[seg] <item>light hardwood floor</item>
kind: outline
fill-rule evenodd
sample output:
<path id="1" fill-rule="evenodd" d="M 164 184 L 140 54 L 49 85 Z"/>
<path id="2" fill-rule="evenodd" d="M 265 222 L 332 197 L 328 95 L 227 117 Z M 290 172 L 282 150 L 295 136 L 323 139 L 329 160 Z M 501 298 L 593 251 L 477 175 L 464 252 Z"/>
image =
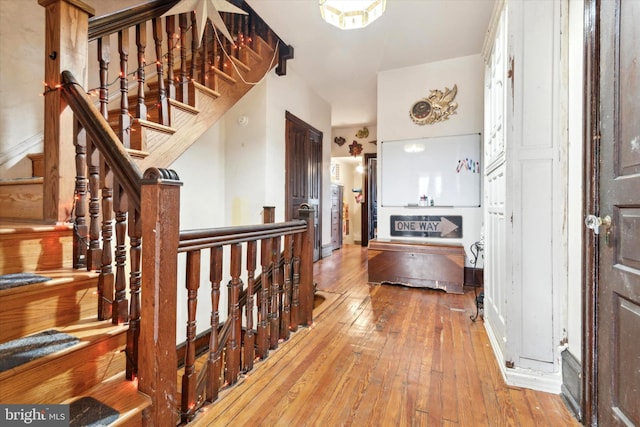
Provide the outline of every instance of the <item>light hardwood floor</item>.
<path id="1" fill-rule="evenodd" d="M 224 393 L 219 400 L 196 418 L 196 426 L 545 426 L 579 426 L 558 395 L 505 386 L 493 354 L 481 319 L 474 323 L 469 320 L 475 309 L 473 288 L 465 288 L 465 295 L 446 294 L 440 291 L 389 285 L 368 285 L 367 280 L 366 248 L 348 245 L 315 264 L 314 275 L 320 295 L 327 299 L 314 311 L 313 327 L 301 329 L 263 361 L 236 387 Z"/>

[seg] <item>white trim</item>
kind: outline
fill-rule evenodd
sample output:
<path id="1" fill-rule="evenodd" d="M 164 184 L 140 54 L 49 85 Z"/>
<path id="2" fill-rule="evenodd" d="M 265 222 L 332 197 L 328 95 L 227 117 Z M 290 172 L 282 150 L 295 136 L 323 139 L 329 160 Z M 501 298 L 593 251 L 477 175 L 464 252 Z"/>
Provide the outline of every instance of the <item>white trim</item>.
<path id="1" fill-rule="evenodd" d="M 37 134 L 17 144 L 16 144 L 0 154 L 0 168 L 1 168 L 11 161 L 17 158 L 22 158 L 29 154 L 43 151 L 44 137 L 43 131 Z"/>
<path id="2" fill-rule="evenodd" d="M 539 391 L 557 394 L 561 394 L 562 379 L 561 372 L 551 373 L 546 373 L 520 368 L 507 368 L 497 338 L 493 332 L 490 323 L 484 322 L 486 332 L 498 364 L 499 369 L 506 384 L 510 386 L 521 387 L 527 388 Z"/>

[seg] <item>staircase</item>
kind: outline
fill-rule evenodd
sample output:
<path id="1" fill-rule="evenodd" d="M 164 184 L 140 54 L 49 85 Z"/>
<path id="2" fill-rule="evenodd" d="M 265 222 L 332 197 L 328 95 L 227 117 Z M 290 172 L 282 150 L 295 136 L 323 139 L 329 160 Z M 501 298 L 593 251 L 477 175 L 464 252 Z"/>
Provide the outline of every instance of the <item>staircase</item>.
<path id="1" fill-rule="evenodd" d="M 87 65 L 99 74 L 98 98 L 73 106 L 73 99 L 82 97 L 72 91 L 82 87 L 71 73 L 52 75 L 60 82 L 45 100 L 45 108 L 58 108 L 60 89 L 76 115 L 72 133 L 76 150 L 73 156 L 50 155 L 58 150 L 45 138 L 44 155 L 34 157 L 34 177 L 0 182 L 0 276 L 19 273 L 32 273 L 44 277 L 40 282 L 0 288 L 0 354 L 18 353 L 11 357 L 25 359 L 5 365 L 0 373 L 0 402 L 27 404 L 70 404 L 73 425 L 80 425 L 91 418 L 114 412 L 119 415 L 108 419 L 109 425 L 154 425 L 141 414 L 157 403 L 138 389 L 137 341 L 139 313 L 141 209 L 127 177 L 141 178 L 140 170 L 167 168 L 252 87 L 248 82 L 257 81 L 276 65 L 282 74 L 292 49 L 281 42 L 242 0 L 233 2 L 249 11 L 248 18 L 229 15 L 223 18 L 235 38 L 234 43 L 218 40 L 209 22 L 201 48 L 196 48 L 194 15 L 160 18 L 177 0 L 155 0 L 129 10 L 89 20 L 86 40 L 97 43 L 99 63 Z M 109 96 L 109 37 L 115 33 L 119 39 L 120 92 Z M 152 32 L 158 57 L 155 73 L 145 79 L 145 33 Z M 130 31 L 139 52 L 135 84 L 128 79 L 127 39 Z M 47 21 L 71 16 L 56 9 L 53 1 L 40 1 L 47 9 Z M 165 425 L 188 421 L 190 417 L 180 416 L 178 396 L 174 416 Z M 76 2 L 60 2 L 63 6 L 92 14 Z M 98 108 L 81 115 L 89 101 Z M 87 405 L 88 397 L 109 409 Z M 31 346 L 37 356 L 18 346 L 16 351 L 14 345 Z M 57 53 L 63 58 L 77 54 L 63 51 Z M 72 195 L 73 203 L 62 203 L 67 195 Z M 162 33 L 167 34 L 167 45 L 162 45 Z M 76 176 L 72 183 L 61 176 Z M 182 41 L 177 49 L 174 34 Z M 108 146 L 111 139 L 121 147 Z M 48 345 L 61 346 L 49 351 Z M 137 94 L 130 95 L 130 85 Z"/>

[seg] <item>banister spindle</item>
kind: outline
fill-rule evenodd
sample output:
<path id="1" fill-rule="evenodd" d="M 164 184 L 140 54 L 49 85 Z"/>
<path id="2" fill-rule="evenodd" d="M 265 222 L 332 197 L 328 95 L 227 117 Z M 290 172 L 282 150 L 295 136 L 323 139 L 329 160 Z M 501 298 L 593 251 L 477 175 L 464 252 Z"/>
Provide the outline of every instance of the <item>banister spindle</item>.
<path id="1" fill-rule="evenodd" d="M 292 276 L 291 278 L 292 270 L 292 251 L 293 235 L 288 235 L 284 237 L 284 254 L 283 252 L 284 273 L 282 307 L 280 331 L 280 338 L 284 340 L 288 339 L 290 334 L 291 316 Z"/>
<path id="2" fill-rule="evenodd" d="M 261 288 L 258 301 L 259 307 L 258 315 L 257 338 L 257 349 L 258 355 L 261 359 L 265 359 L 268 355 L 269 345 L 269 287 L 270 280 L 269 267 L 271 260 L 271 239 L 261 239 Z"/>
<path id="3" fill-rule="evenodd" d="M 271 286 L 269 295 L 270 301 L 269 317 L 270 321 L 270 349 L 277 349 L 280 336 L 279 328 L 280 326 L 280 315 L 281 299 L 280 272 L 279 265 L 281 245 L 280 237 L 272 238 L 271 265 L 271 276 L 272 274 Z"/>
<path id="4" fill-rule="evenodd" d="M 97 42 L 98 49 L 99 73 L 99 93 L 100 111 L 104 118 L 108 120 L 109 87 L 108 86 L 108 71 L 110 60 L 110 42 L 109 37 L 100 37 Z"/>
<path id="5" fill-rule="evenodd" d="M 78 121 L 74 122 L 76 172 L 75 183 L 75 207 L 74 218 L 71 219 L 74 223 L 75 232 L 73 236 L 74 240 L 73 251 L 73 262 L 74 268 L 82 268 L 86 267 L 87 243 L 88 230 L 86 222 L 87 187 L 86 164 L 87 138 L 86 131 Z"/>
<path id="6" fill-rule="evenodd" d="M 100 224 L 99 220 L 100 208 L 100 154 L 91 140 L 88 140 L 87 155 L 87 159 L 89 183 L 89 192 L 90 196 L 89 205 L 89 214 L 90 218 L 89 229 L 89 244 L 87 258 L 87 266 L 88 270 L 99 270 L 101 261 L 100 240 Z"/>
<path id="7" fill-rule="evenodd" d="M 119 78 L 120 82 L 120 106 L 119 125 L 120 127 L 118 135 L 125 148 L 130 148 L 130 132 L 131 122 L 129 114 L 128 93 L 128 66 L 129 44 L 129 29 L 118 31 L 118 47 L 120 58 L 120 74 Z"/>
<path id="8" fill-rule="evenodd" d="M 299 308 L 300 303 L 299 300 L 300 269 L 301 244 L 302 240 L 302 234 L 297 233 L 294 235 L 293 252 L 293 276 L 292 291 L 291 314 L 291 323 L 290 328 L 292 331 L 296 331 L 299 325 L 299 321 L 300 317 Z"/>
<path id="9" fill-rule="evenodd" d="M 167 49 L 167 96 L 171 99 L 176 99 L 176 88 L 174 78 L 174 52 L 177 36 L 175 32 L 175 15 L 166 16 Z"/>
<path id="10" fill-rule="evenodd" d="M 196 61 L 198 50 L 198 46 L 202 43 L 201 47 L 201 51 L 205 50 L 205 46 L 203 42 L 198 40 L 198 31 L 195 12 L 191 12 L 191 59 L 190 70 L 189 75 L 191 79 L 197 81 L 196 77 L 196 73 L 197 65 Z M 200 83 L 204 84 L 204 75 L 201 79 Z"/>
<path id="11" fill-rule="evenodd" d="M 98 285 L 98 295 L 99 299 L 98 316 L 98 320 L 105 320 L 111 318 L 114 289 L 114 277 L 112 269 L 112 264 L 113 260 L 112 253 L 113 219 L 113 173 L 107 163 L 103 161 L 101 163 L 102 208 L 102 260 Z"/>
<path id="12" fill-rule="evenodd" d="M 128 320 L 128 302 L 126 294 L 126 245 L 125 241 L 127 230 L 128 196 L 120 185 L 116 185 L 114 201 L 116 214 L 116 225 L 115 223 L 116 239 L 115 257 L 116 265 L 115 292 L 113 304 L 112 321 L 113 324 L 125 324 Z"/>
<path id="13" fill-rule="evenodd" d="M 211 249 L 210 269 L 211 293 L 211 336 L 209 342 L 209 359 L 207 362 L 207 373 L 209 377 L 207 381 L 207 402 L 214 402 L 218 397 L 218 393 L 220 389 L 220 374 L 222 371 L 222 362 L 221 358 L 219 334 L 220 322 L 220 283 L 222 280 L 222 246 L 216 246 Z"/>
<path id="14" fill-rule="evenodd" d="M 153 35 L 154 39 L 156 55 L 156 66 L 158 90 L 158 100 L 156 106 L 158 110 L 158 123 L 168 126 L 169 125 L 168 112 L 168 104 L 164 78 L 162 46 L 163 37 L 162 30 L 162 22 L 161 18 L 154 18 L 152 22 Z"/>
<path id="15" fill-rule="evenodd" d="M 237 383 L 240 369 L 240 359 L 241 321 L 239 303 L 239 298 L 241 285 L 242 247 L 241 243 L 231 244 L 230 271 L 231 278 L 229 286 L 230 290 L 229 294 L 230 334 L 227 346 L 226 355 L 226 361 L 227 381 L 229 385 Z"/>
<path id="16" fill-rule="evenodd" d="M 145 72 L 146 62 L 145 58 L 146 42 L 147 33 L 146 28 L 146 22 L 144 22 L 136 25 L 136 41 L 138 57 L 137 81 L 138 85 L 138 100 L 136 113 L 137 117 L 146 120 L 148 119 L 147 114 L 147 108 L 145 102 L 145 93 L 144 89 L 145 81 Z"/>
<path id="17" fill-rule="evenodd" d="M 247 262 L 246 260 L 247 276 L 246 303 L 245 308 L 246 330 L 244 341 L 244 352 L 243 356 L 244 364 L 243 368 L 244 372 L 252 370 L 255 356 L 255 337 L 253 327 L 254 294 L 255 290 L 255 277 L 257 250 L 257 241 L 249 241 L 247 244 Z"/>
<path id="18" fill-rule="evenodd" d="M 209 45 L 210 31 L 209 25 L 207 24 L 204 29 L 204 34 L 200 51 L 201 52 L 200 75 L 200 83 L 207 87 L 211 88 L 209 75 L 210 71 Z"/>
<path id="19" fill-rule="evenodd" d="M 139 210 L 134 208 L 129 212 L 129 223 L 128 227 L 130 246 L 130 276 L 129 285 L 130 295 L 129 318 L 129 327 L 127 332 L 126 355 L 127 353 L 126 379 L 131 380 L 137 377 L 138 361 L 138 346 L 140 330 L 140 319 L 141 263 L 142 222 Z"/>
<path id="20" fill-rule="evenodd" d="M 189 104 L 189 90 L 187 68 L 187 33 L 188 25 L 187 14 L 183 13 L 179 15 L 180 39 L 180 68 L 179 85 L 177 93 L 177 99 L 185 104 Z"/>
<path id="21" fill-rule="evenodd" d="M 197 250 L 187 252 L 186 280 L 187 296 L 187 312 L 188 316 L 186 334 L 186 351 L 184 365 L 184 373 L 182 379 L 182 422 L 188 423 L 194 416 L 197 402 L 196 390 L 197 378 L 195 368 L 195 354 L 196 326 L 197 296 L 200 278 L 201 252 Z"/>

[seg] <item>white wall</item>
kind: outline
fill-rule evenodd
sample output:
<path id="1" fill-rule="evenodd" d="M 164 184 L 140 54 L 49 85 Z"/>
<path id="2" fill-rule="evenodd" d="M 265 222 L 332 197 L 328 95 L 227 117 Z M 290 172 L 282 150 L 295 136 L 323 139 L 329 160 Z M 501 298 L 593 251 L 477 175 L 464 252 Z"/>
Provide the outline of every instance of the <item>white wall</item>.
<path id="1" fill-rule="evenodd" d="M 378 76 L 378 120 L 377 125 L 378 141 L 400 140 L 404 139 L 481 133 L 483 129 L 483 97 L 484 67 L 481 55 L 472 55 L 416 66 L 380 72 Z M 457 84 L 457 95 L 454 101 L 458 103 L 457 114 L 452 115 L 448 120 L 430 125 L 419 125 L 414 123 L 409 116 L 409 110 L 412 104 L 420 99 L 428 96 L 431 90 L 450 88 Z M 463 237 L 459 239 L 434 239 L 440 243 L 462 243 L 467 253 L 467 267 L 472 256 L 469 248 L 472 243 L 480 239 L 482 224 L 482 208 L 429 208 L 428 215 L 463 215 Z M 425 215 L 427 210 L 378 206 L 378 239 L 390 239 L 390 215 Z M 378 159 L 379 168 L 384 160 L 380 155 Z M 419 239 L 428 241 L 433 239 Z"/>
<path id="2" fill-rule="evenodd" d="M 44 25 L 45 9 L 35 1 L 0 0 L 0 178 L 31 177 L 31 163 L 25 156 L 29 153 L 42 152 L 44 103 L 42 95 L 44 75 Z"/>

